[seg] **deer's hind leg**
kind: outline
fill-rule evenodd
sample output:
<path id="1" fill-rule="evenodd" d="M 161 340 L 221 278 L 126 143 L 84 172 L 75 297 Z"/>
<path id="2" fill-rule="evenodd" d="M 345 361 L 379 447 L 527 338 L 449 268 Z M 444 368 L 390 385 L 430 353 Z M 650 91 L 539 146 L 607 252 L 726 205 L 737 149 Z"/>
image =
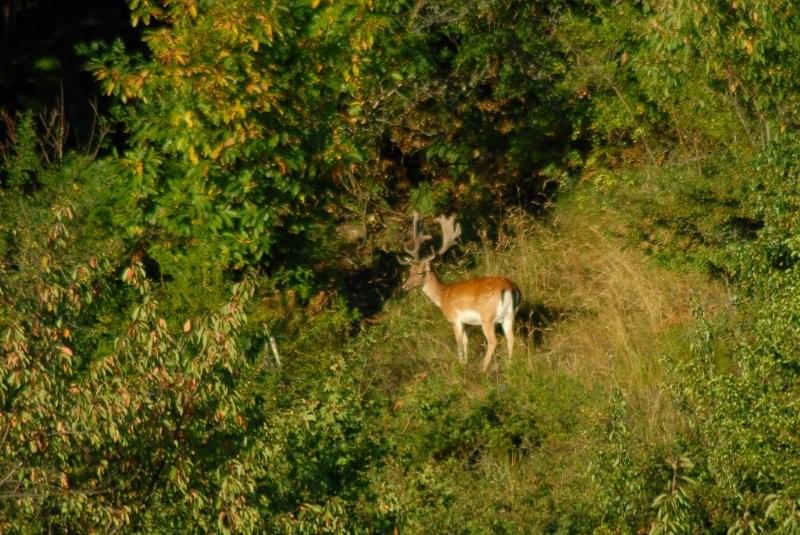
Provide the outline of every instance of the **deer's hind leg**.
<path id="1" fill-rule="evenodd" d="M 483 362 L 482 371 L 486 373 L 497 345 L 496 337 L 494 329 L 494 322 L 482 322 L 482 330 L 487 342 L 487 346 L 485 356 Z"/>
<path id="2" fill-rule="evenodd" d="M 514 339 L 513 324 L 513 316 L 508 315 L 502 322 L 502 326 L 504 335 L 506 339 L 507 346 L 508 352 L 508 358 L 511 359 L 513 352 Z"/>

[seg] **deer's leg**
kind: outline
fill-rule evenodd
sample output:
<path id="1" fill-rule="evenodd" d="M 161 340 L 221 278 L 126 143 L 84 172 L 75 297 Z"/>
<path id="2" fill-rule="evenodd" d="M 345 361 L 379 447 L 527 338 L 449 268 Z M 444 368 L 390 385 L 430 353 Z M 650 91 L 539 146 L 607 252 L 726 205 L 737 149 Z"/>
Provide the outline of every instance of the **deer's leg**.
<path id="1" fill-rule="evenodd" d="M 463 360 L 466 364 L 468 357 L 468 337 L 466 329 L 465 329 L 462 324 L 462 336 L 463 356 Z"/>
<path id="2" fill-rule="evenodd" d="M 466 339 L 466 335 L 463 324 L 458 321 L 454 321 L 453 325 L 457 348 L 458 357 L 462 362 L 466 362 L 467 358 L 465 339 Z"/>
<path id="3" fill-rule="evenodd" d="M 503 320 L 502 324 L 503 330 L 506 340 L 508 351 L 508 358 L 510 359 L 513 353 L 514 336 L 513 327 L 513 317 L 508 317 Z"/>
<path id="4" fill-rule="evenodd" d="M 494 322 L 482 322 L 482 330 L 487 342 L 487 346 L 482 368 L 485 373 L 489 366 L 497 344 L 494 328 Z"/>

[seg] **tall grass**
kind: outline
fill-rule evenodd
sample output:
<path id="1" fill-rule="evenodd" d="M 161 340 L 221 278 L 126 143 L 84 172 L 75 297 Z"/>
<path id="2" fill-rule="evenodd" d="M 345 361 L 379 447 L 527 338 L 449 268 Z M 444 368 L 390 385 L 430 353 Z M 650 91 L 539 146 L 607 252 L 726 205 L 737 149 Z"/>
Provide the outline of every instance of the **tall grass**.
<path id="1" fill-rule="evenodd" d="M 587 205 L 577 197 L 562 201 L 546 223 L 516 211 L 506 217 L 499 240 L 465 248 L 462 263 L 438 268 L 445 281 L 481 275 L 501 275 L 513 279 L 522 289 L 524 304 L 517 317 L 515 354 L 510 361 L 500 340 L 494 366 L 485 376 L 480 371 L 480 357 L 485 345 L 479 329 L 470 330 L 470 356 L 466 366 L 458 361 L 452 330 L 439 311 L 419 290 L 390 300 L 374 326 L 362 334 L 351 348 L 362 371 L 364 388 L 392 401 L 381 426 L 398 443 L 397 464 L 387 468 L 386 480 L 396 481 L 395 490 L 416 514 L 410 521 L 410 527 L 431 533 L 472 521 L 483 527 L 490 517 L 514 531 L 526 525 L 548 530 L 568 511 L 574 525 L 580 515 L 602 517 L 591 503 L 600 484 L 589 470 L 605 445 L 612 390 L 620 391 L 626 402 L 627 425 L 634 441 L 652 446 L 647 451 L 668 451 L 681 424 L 670 397 L 668 383 L 671 366 L 687 354 L 695 305 L 712 311 L 728 303 L 724 289 L 693 273 L 680 273 L 655 265 L 638 249 L 628 247 L 620 216 Z M 407 484 L 408 478 L 425 477 L 426 471 L 435 472 L 441 502 Z M 497 513 L 486 515 L 486 506 Z"/>
<path id="2" fill-rule="evenodd" d="M 600 389 L 606 394 L 614 387 L 620 388 L 648 428 L 663 432 L 663 419 L 671 413 L 665 386 L 666 368 L 686 351 L 688 330 L 692 324 L 692 307 L 699 306 L 707 310 L 715 310 L 729 302 L 724 289 L 696 273 L 678 272 L 654 265 L 639 250 L 627 247 L 622 219 L 610 212 L 582 206 L 579 198 L 560 206 L 547 226 L 538 225 L 521 215 L 512 216 L 507 226 L 514 231 L 499 254 L 493 254 L 488 247 L 483 250 L 481 272 L 502 273 L 518 282 L 530 306 L 528 317 L 519 318 L 520 323 L 528 322 L 534 328 L 521 356 L 532 370 L 537 360 L 549 373 L 569 375 L 590 390 Z"/>

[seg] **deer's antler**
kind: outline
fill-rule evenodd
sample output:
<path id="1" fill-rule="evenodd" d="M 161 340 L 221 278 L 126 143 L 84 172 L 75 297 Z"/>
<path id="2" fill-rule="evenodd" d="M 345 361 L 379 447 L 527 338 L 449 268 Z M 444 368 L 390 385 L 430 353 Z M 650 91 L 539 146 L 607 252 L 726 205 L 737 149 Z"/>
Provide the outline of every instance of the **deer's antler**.
<path id="1" fill-rule="evenodd" d="M 443 215 L 441 215 L 435 219 L 441 227 L 442 231 L 442 244 L 438 252 L 438 255 L 443 255 L 457 240 L 461 233 L 461 227 L 460 223 L 456 223 L 454 214 L 448 218 Z"/>
<path id="2" fill-rule="evenodd" d="M 419 261 L 419 254 L 422 243 L 432 239 L 432 236 L 423 234 L 417 230 L 419 215 L 415 210 L 413 213 L 413 220 L 411 230 L 411 234 L 413 242 L 413 247 L 403 247 L 413 261 Z M 431 259 L 429 258 L 425 260 Z"/>

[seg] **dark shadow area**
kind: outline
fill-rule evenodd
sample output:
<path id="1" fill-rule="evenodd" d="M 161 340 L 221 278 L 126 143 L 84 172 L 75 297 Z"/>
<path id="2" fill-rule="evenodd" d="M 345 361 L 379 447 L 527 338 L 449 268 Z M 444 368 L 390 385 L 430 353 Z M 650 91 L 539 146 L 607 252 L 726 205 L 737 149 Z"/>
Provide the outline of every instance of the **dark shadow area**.
<path id="1" fill-rule="evenodd" d="M 570 308 L 550 307 L 542 303 L 523 302 L 518 311 L 515 318 L 515 324 L 517 331 L 517 335 L 531 339 L 537 347 L 543 342 L 546 331 L 557 323 L 568 319 L 591 316 L 595 313 L 588 308 L 576 307 Z"/>
<path id="2" fill-rule="evenodd" d="M 131 27 L 129 8 L 125 0 L 76 0 L 67 2 L 62 0 L 0 0 L 3 28 L 0 37 L 0 109 L 12 116 L 23 110 L 29 110 L 37 114 L 63 106 L 65 119 L 70 129 L 66 147 L 75 147 L 85 143 L 91 134 L 93 122 L 96 118 L 94 104 L 101 115 L 107 111 L 111 98 L 101 96 L 97 83 L 85 69 L 86 59 L 76 52 L 76 45 L 97 41 L 110 42 L 118 38 L 122 40 L 128 50 L 144 51 L 145 47 L 141 40 L 141 28 Z"/>
<path id="3" fill-rule="evenodd" d="M 377 250 L 374 254 L 374 261 L 368 266 L 341 273 L 339 291 L 346 301 L 349 308 L 357 310 L 362 318 L 368 319 L 378 313 L 382 308 L 384 303 L 397 289 L 402 284 L 403 267 L 398 260 L 397 255 L 383 251 Z"/>
<path id="4" fill-rule="evenodd" d="M 729 232 L 731 236 L 735 239 L 753 240 L 757 238 L 759 233 L 763 228 L 765 224 L 763 220 L 742 216 L 734 215 L 727 220 L 722 227 Z"/>

